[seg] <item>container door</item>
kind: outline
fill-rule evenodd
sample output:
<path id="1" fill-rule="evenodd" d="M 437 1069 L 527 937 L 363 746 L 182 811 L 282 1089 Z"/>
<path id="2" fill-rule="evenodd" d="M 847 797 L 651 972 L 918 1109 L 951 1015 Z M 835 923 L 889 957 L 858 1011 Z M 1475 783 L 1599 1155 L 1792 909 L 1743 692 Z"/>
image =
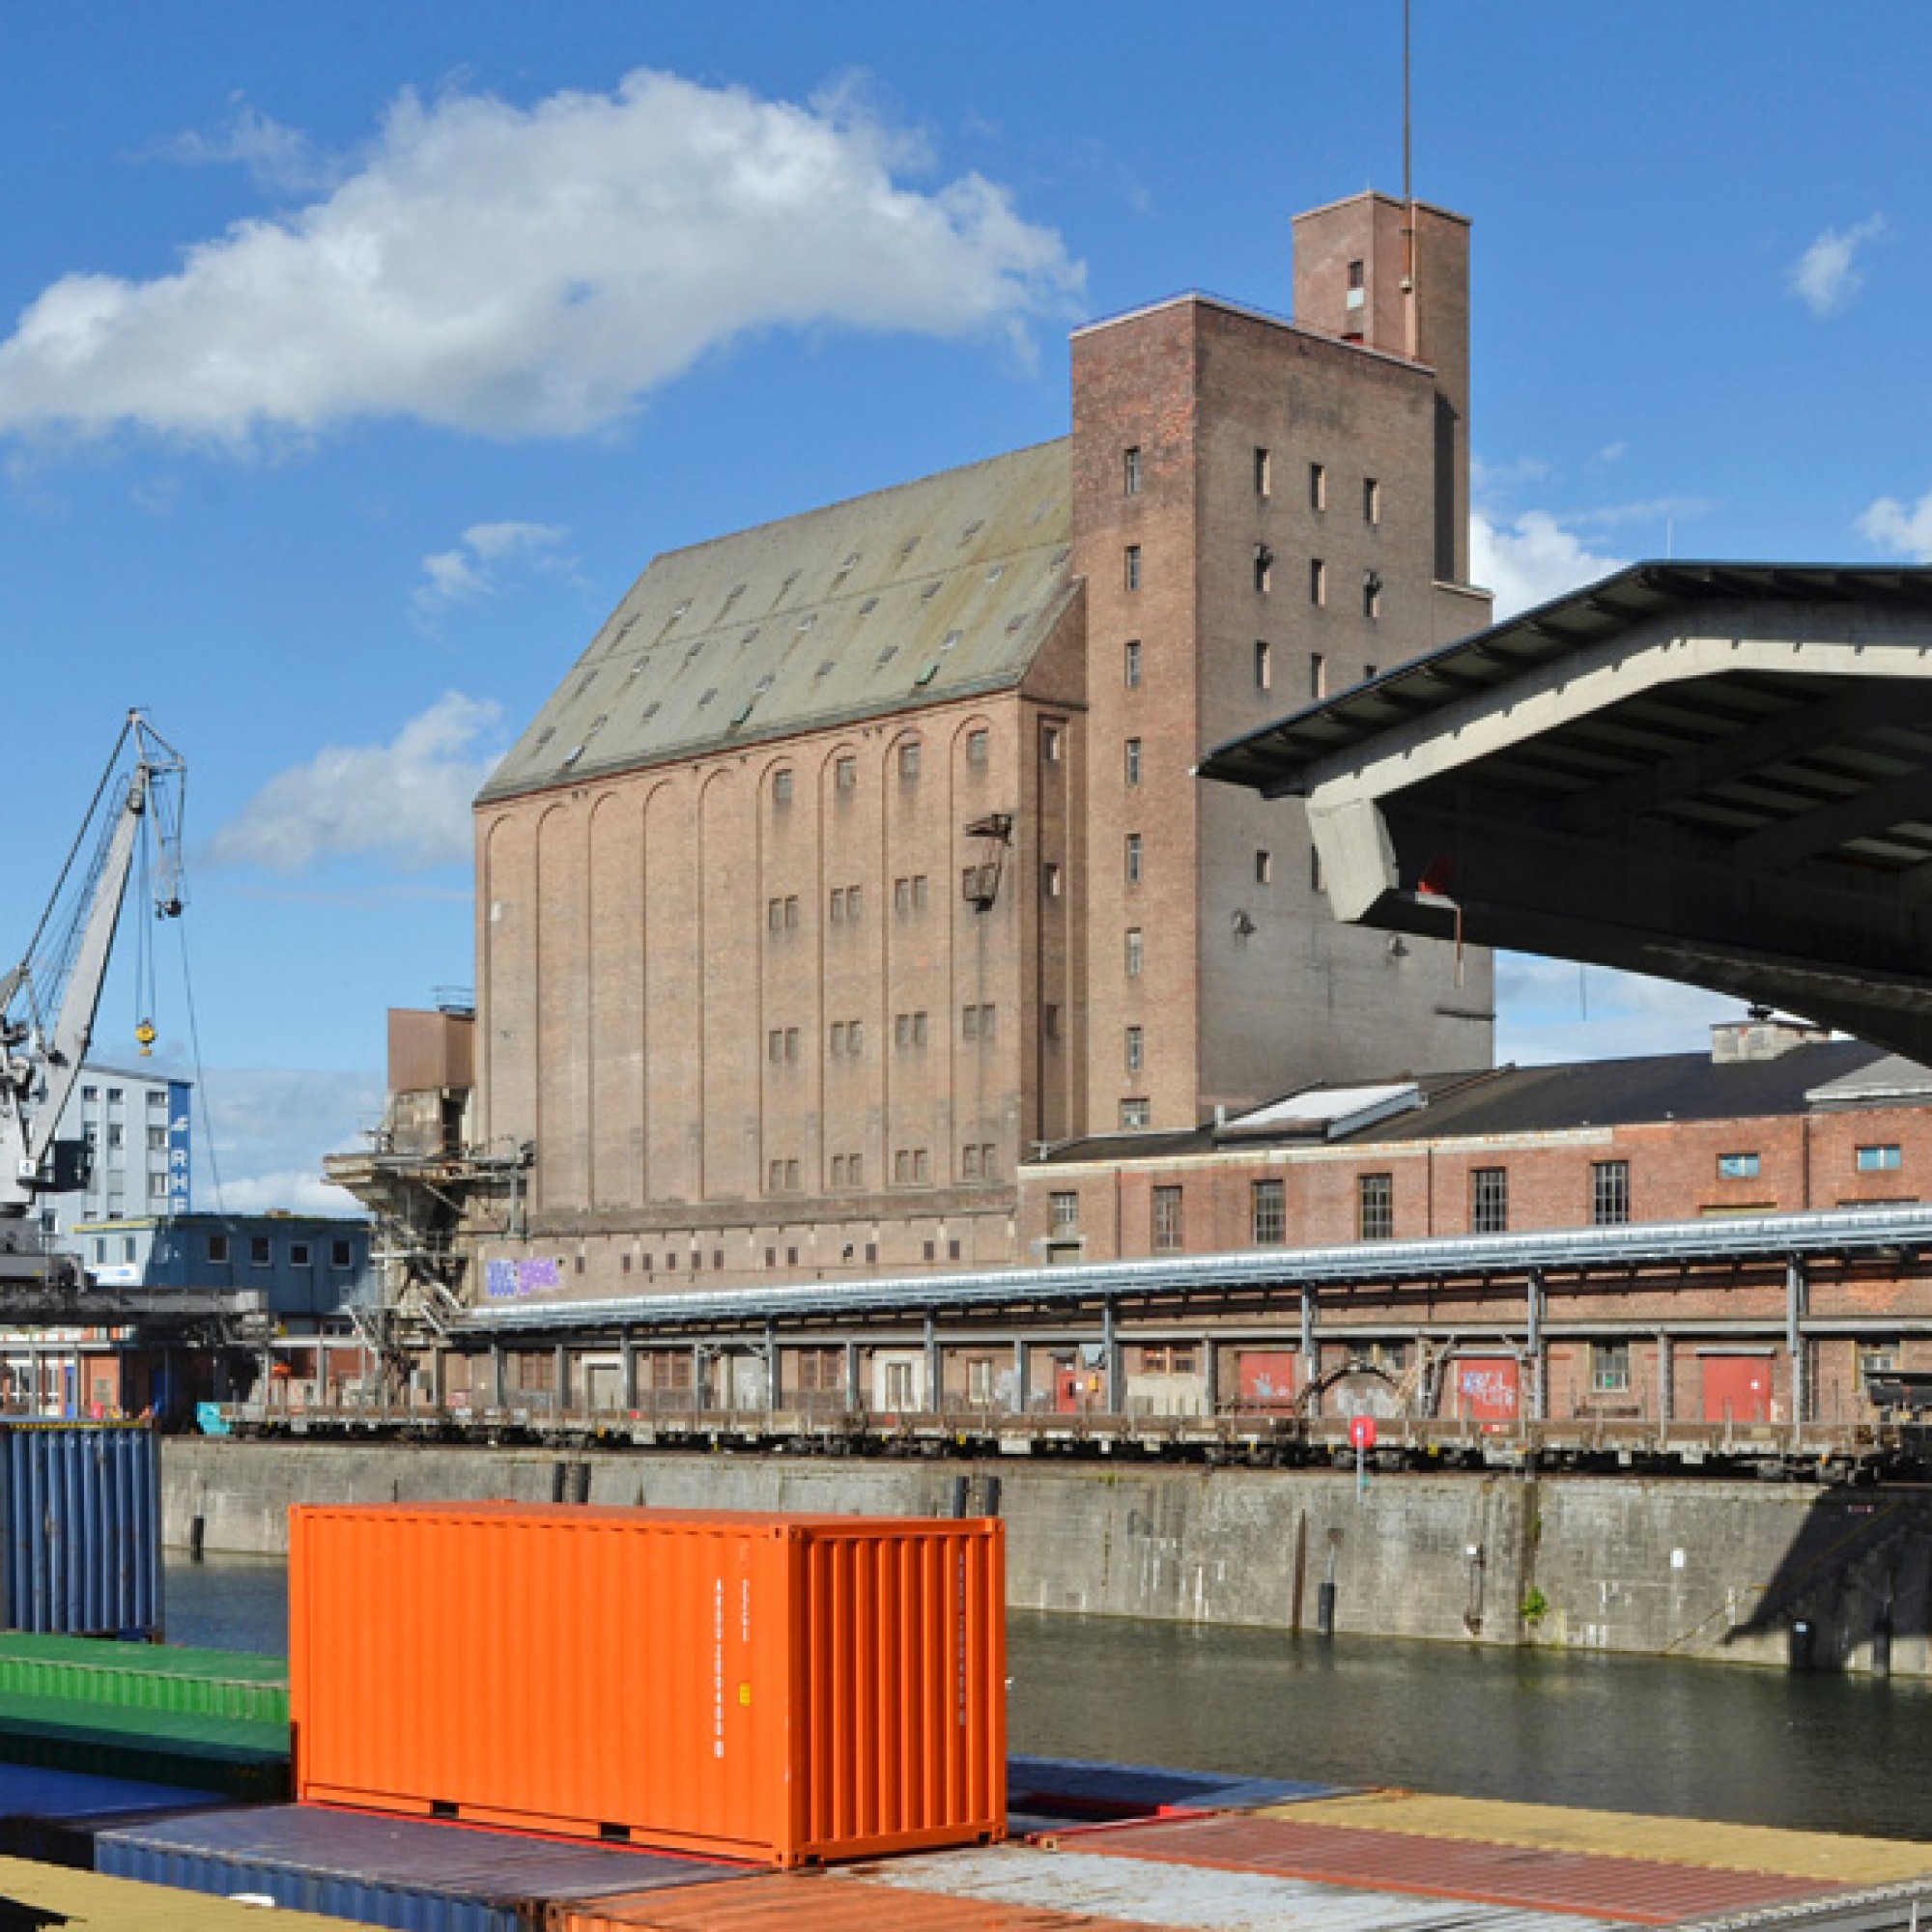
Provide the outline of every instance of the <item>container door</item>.
<path id="1" fill-rule="evenodd" d="M 1772 1360 L 1766 1355 L 1708 1355 L 1701 1358 L 1703 1388 L 1703 1418 L 1709 1422 L 1745 1424 L 1770 1421 Z"/>
<path id="2" fill-rule="evenodd" d="M 1245 1350 L 1238 1352 L 1238 1381 L 1240 1407 L 1246 1411 L 1288 1412 L 1294 1406 L 1296 1352 L 1286 1350 Z"/>
<path id="3" fill-rule="evenodd" d="M 1520 1414 L 1520 1373 L 1519 1360 L 1513 1356 L 1476 1357 L 1458 1357 L 1452 1365 L 1453 1413 L 1458 1417 L 1489 1423 L 1516 1423 Z"/>

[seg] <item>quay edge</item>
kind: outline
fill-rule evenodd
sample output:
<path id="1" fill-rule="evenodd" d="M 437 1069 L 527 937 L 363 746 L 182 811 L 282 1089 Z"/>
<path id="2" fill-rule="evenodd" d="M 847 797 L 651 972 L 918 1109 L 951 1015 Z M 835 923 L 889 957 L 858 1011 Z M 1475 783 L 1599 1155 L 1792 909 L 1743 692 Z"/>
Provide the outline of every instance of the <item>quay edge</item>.
<path id="1" fill-rule="evenodd" d="M 1332 1562 L 1335 1629 L 1343 1634 L 1559 1647 L 1932 1678 L 1932 1492 L 1629 1478 L 1374 1474 L 1362 1489 L 1350 1473 L 1122 1464 L 1053 1467 L 928 1460 L 860 1463 L 753 1455 L 708 1456 L 168 1439 L 162 1455 L 163 1534 L 170 1547 L 187 1548 L 197 1520 L 209 1552 L 284 1555 L 290 1503 L 554 1498 L 563 1486 L 598 1504 L 948 1515 L 963 1477 L 968 1508 L 981 1510 L 995 1483 L 1009 1532 L 1009 1605 L 1015 1608 L 1315 1632 Z"/>

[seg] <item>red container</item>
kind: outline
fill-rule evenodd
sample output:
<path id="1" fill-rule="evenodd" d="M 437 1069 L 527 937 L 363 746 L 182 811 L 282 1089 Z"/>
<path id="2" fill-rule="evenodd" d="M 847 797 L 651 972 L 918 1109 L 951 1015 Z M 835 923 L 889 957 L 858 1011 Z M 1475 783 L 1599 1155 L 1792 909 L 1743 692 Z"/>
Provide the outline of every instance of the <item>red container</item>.
<path id="1" fill-rule="evenodd" d="M 783 1866 L 1001 1838 L 1005 1812 L 1004 1540 L 999 1522 L 478 1504 L 294 1508 L 291 1512 L 291 1693 L 298 1796 L 312 1801 L 658 1846 Z"/>

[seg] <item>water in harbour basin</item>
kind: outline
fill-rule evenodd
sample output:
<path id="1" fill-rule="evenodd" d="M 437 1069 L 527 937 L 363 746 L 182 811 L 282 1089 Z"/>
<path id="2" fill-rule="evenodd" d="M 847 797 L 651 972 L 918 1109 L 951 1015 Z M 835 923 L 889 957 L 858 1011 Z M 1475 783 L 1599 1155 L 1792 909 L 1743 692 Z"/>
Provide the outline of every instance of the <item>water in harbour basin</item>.
<path id="1" fill-rule="evenodd" d="M 1009 1739 L 1017 1751 L 1367 1785 L 1380 1785 L 1905 1837 L 1932 1835 L 1932 1687 L 1653 1660 L 1213 1629 L 1015 1611 L 1009 1618 Z M 173 1642 L 279 1652 L 287 1645 L 286 1565 L 270 1558 L 169 1558 L 167 1573 L 168 1636 Z"/>

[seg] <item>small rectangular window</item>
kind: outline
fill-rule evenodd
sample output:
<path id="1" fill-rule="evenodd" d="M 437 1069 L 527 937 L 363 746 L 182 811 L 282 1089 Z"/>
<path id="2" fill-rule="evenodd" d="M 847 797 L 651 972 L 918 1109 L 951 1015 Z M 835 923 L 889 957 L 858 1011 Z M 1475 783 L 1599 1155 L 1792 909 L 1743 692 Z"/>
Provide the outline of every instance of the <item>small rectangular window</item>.
<path id="1" fill-rule="evenodd" d="M 1324 606 L 1326 601 L 1326 582 L 1325 562 L 1320 558 L 1311 558 L 1309 565 L 1309 596 L 1311 605 L 1318 607 Z"/>
<path id="2" fill-rule="evenodd" d="M 1348 270 L 1348 285 L 1350 290 L 1362 290 L 1365 286 L 1365 262 L 1359 258 L 1350 262 Z"/>
<path id="3" fill-rule="evenodd" d="M 783 899 L 775 897 L 769 900 L 767 909 L 768 923 L 768 931 L 777 932 L 782 929 L 783 922 Z"/>
<path id="4" fill-rule="evenodd" d="M 1143 846 L 1142 836 L 1138 832 L 1125 835 L 1124 845 L 1124 874 L 1126 885 L 1139 886 L 1143 880 Z"/>
<path id="5" fill-rule="evenodd" d="M 1059 1236 L 1077 1232 L 1079 1221 L 1079 1196 L 1077 1191 L 1055 1191 L 1050 1196 L 1050 1219 L 1052 1231 Z"/>
<path id="6" fill-rule="evenodd" d="M 787 895 L 783 905 L 783 922 L 786 929 L 796 929 L 799 923 L 800 901 L 796 895 Z"/>
<path id="7" fill-rule="evenodd" d="M 1254 677 L 1257 688 L 1264 691 L 1270 690 L 1272 685 L 1272 646 L 1267 640 L 1256 640 L 1254 647 Z"/>
<path id="8" fill-rule="evenodd" d="M 1760 1155 L 1755 1152 L 1721 1153 L 1718 1157 L 1718 1173 L 1720 1179 L 1756 1178 L 1760 1172 Z"/>
<path id="9" fill-rule="evenodd" d="M 843 922 L 845 895 L 843 888 L 832 889 L 829 897 L 828 918 L 830 923 L 839 923 Z"/>
<path id="10" fill-rule="evenodd" d="M 1124 1041 L 1124 1070 L 1130 1074 L 1141 1072 L 1144 1065 L 1144 1030 L 1139 1026 L 1130 1026 L 1125 1029 Z"/>
<path id="11" fill-rule="evenodd" d="M 928 904 L 929 889 L 928 875 L 919 874 L 912 877 L 912 905 L 914 911 L 923 911 Z"/>
<path id="12" fill-rule="evenodd" d="M 353 1255 L 352 1244 L 349 1240 L 337 1238 L 331 1242 L 331 1266 L 338 1269 L 349 1269 L 353 1264 Z"/>
<path id="13" fill-rule="evenodd" d="M 1629 1392 L 1632 1381 L 1630 1345 L 1627 1341 L 1604 1344 L 1592 1344 L 1590 1350 L 1591 1391 L 1600 1394 L 1616 1394 Z"/>
<path id="14" fill-rule="evenodd" d="M 789 1062 L 794 1062 L 799 1058 L 800 1031 L 796 1026 L 785 1029 L 784 1037 L 784 1047 L 785 1059 Z"/>
<path id="15" fill-rule="evenodd" d="M 1319 847 L 1312 840 L 1309 847 L 1309 868 L 1310 890 L 1320 893 L 1325 890 L 1323 874 Z"/>
<path id="16" fill-rule="evenodd" d="M 1040 755 L 1043 763 L 1058 763 L 1062 756 L 1062 732 L 1060 726 L 1053 724 L 1046 724 L 1041 727 L 1040 740 Z"/>
<path id="17" fill-rule="evenodd" d="M 1285 1241 L 1285 1187 L 1281 1179 L 1256 1180 L 1252 1184 L 1252 1238 L 1255 1246 L 1279 1245 Z"/>
<path id="18" fill-rule="evenodd" d="M 1142 554 L 1140 545 L 1128 545 L 1123 550 L 1123 587 L 1130 592 L 1138 592 L 1142 582 Z"/>
<path id="19" fill-rule="evenodd" d="M 1253 474 L 1255 495 L 1265 498 L 1271 495 L 1271 455 L 1267 447 L 1256 446 L 1253 452 Z"/>
<path id="20" fill-rule="evenodd" d="M 1123 686 L 1128 689 L 1138 689 L 1142 680 L 1141 643 L 1137 640 L 1128 640 L 1123 647 Z"/>
<path id="21" fill-rule="evenodd" d="M 1128 928 L 1124 937 L 1124 969 L 1126 978 L 1137 978 L 1141 976 L 1144 964 L 1144 937 L 1142 928 Z"/>
<path id="22" fill-rule="evenodd" d="M 967 1144 L 960 1149 L 960 1175 L 962 1179 L 977 1179 L 980 1174 L 979 1161 L 980 1151 L 977 1144 Z M 931 1258 L 931 1244 L 928 1243 L 928 1259 Z"/>
<path id="23" fill-rule="evenodd" d="M 1050 1041 L 1058 1041 L 1061 1037 L 1061 1009 L 1058 1004 L 1046 1003 L 1042 1009 L 1041 1031 L 1044 1038 Z"/>
<path id="24" fill-rule="evenodd" d="M 1508 1226 L 1507 1169 L 1498 1167 L 1481 1167 L 1471 1172 L 1471 1230 L 1475 1235 L 1506 1233 Z"/>
<path id="25" fill-rule="evenodd" d="M 800 1162 L 795 1158 L 788 1158 L 785 1163 L 785 1184 L 788 1191 L 797 1191 L 801 1183 L 801 1173 Z M 714 1266 L 723 1266 L 722 1254 L 714 1254 Z"/>
<path id="26" fill-rule="evenodd" d="M 1312 511 L 1324 512 L 1326 507 L 1326 469 L 1321 463 L 1311 463 L 1309 467 L 1309 503 Z"/>
<path id="27" fill-rule="evenodd" d="M 961 1038 L 966 1041 L 977 1041 L 979 1035 L 979 1009 L 977 1005 L 968 1004 L 961 1009 Z"/>
<path id="28" fill-rule="evenodd" d="M 1268 594 L 1271 589 L 1273 553 L 1265 543 L 1259 543 L 1254 546 L 1253 558 L 1253 588 L 1259 594 Z"/>
<path id="29" fill-rule="evenodd" d="M 1363 513 L 1365 522 L 1374 526 L 1381 522 L 1381 494 L 1378 480 L 1373 477 L 1365 477 L 1363 484 Z"/>
<path id="30" fill-rule="evenodd" d="M 1272 883 L 1272 858 L 1270 850 L 1257 848 L 1254 857 L 1254 877 L 1256 885 L 1266 886 Z"/>
<path id="31" fill-rule="evenodd" d="M 915 1183 L 925 1183 L 930 1177 L 928 1150 L 917 1149 L 913 1151 L 913 1177 Z"/>
<path id="32" fill-rule="evenodd" d="M 291 1242 L 290 1255 L 290 1263 L 293 1267 L 308 1267 L 311 1264 L 311 1249 L 309 1243 L 301 1241 Z"/>
<path id="33" fill-rule="evenodd" d="M 1601 1226 L 1628 1224 L 1630 1216 L 1629 1163 L 1623 1159 L 1592 1163 L 1592 1224 Z"/>
<path id="34" fill-rule="evenodd" d="M 783 1176 L 783 1163 L 781 1159 L 774 1158 L 768 1161 L 768 1192 L 775 1193 L 782 1191 Z"/>
<path id="35" fill-rule="evenodd" d="M 829 1039 L 829 1052 L 834 1057 L 842 1056 L 845 1050 L 846 1027 L 845 1022 L 835 1022 L 831 1024 Z"/>
<path id="36" fill-rule="evenodd" d="M 208 1259 L 211 1264 L 224 1265 L 229 1262 L 230 1256 L 228 1236 L 216 1234 L 208 1236 L 207 1247 Z"/>
<path id="37" fill-rule="evenodd" d="M 774 1064 L 781 1063 L 783 1058 L 783 1030 L 775 1028 L 768 1031 L 768 1060 Z"/>
<path id="38" fill-rule="evenodd" d="M 772 775 L 772 793 L 774 804 L 781 806 L 789 803 L 793 795 L 793 772 L 788 768 L 781 768 Z"/>
<path id="39" fill-rule="evenodd" d="M 861 919 L 863 910 L 863 888 L 855 885 L 846 889 L 846 919 L 848 923 L 856 923 Z"/>
<path id="40" fill-rule="evenodd" d="M 251 1264 L 256 1266 L 269 1267 L 272 1263 L 272 1245 L 270 1237 L 257 1236 L 251 1238 Z"/>
<path id="41" fill-rule="evenodd" d="M 1897 1170 L 1902 1166 L 1901 1148 L 1895 1144 L 1861 1146 L 1857 1149 L 1856 1163 L 1858 1172 L 1881 1172 Z"/>
<path id="42" fill-rule="evenodd" d="M 1325 699 L 1327 693 L 1327 676 L 1325 657 L 1321 653 L 1311 653 L 1309 660 L 1309 697 L 1318 702 Z"/>
<path id="43" fill-rule="evenodd" d="M 915 738 L 900 745 L 898 756 L 898 767 L 901 780 L 907 781 L 917 781 L 921 770 L 921 742 Z"/>
<path id="44" fill-rule="evenodd" d="M 1141 767 L 1142 740 L 1137 737 L 1130 737 L 1124 741 L 1123 753 L 1123 781 L 1127 787 L 1138 786 L 1141 781 Z"/>
<path id="45" fill-rule="evenodd" d="M 857 786 L 857 758 L 852 755 L 841 755 L 836 759 L 834 768 L 835 787 L 838 793 L 847 794 L 854 792 Z"/>
<path id="46" fill-rule="evenodd" d="M 1123 452 L 1123 495 L 1134 496 L 1140 494 L 1142 477 L 1141 449 L 1137 446 L 1129 446 Z"/>
<path id="47" fill-rule="evenodd" d="M 1179 1186 L 1164 1185 L 1151 1189 L 1152 1212 L 1152 1246 L 1155 1251 L 1177 1251 L 1181 1248 L 1183 1236 L 1182 1216 L 1182 1190 Z"/>
<path id="48" fill-rule="evenodd" d="M 1060 898 L 1063 888 L 1061 866 L 1055 862 L 1042 862 L 1040 872 L 1042 897 L 1049 899 Z"/>
<path id="49" fill-rule="evenodd" d="M 1371 619 L 1378 619 L 1381 612 L 1382 582 L 1378 573 L 1371 569 L 1365 573 L 1363 582 L 1363 615 Z"/>
<path id="50" fill-rule="evenodd" d="M 1120 1124 L 1122 1129 L 1132 1130 L 1148 1128 L 1151 1122 L 1151 1101 L 1143 1096 L 1122 1098 L 1120 1104 Z"/>
<path id="51" fill-rule="evenodd" d="M 989 732 L 983 728 L 977 728 L 969 731 L 966 741 L 966 754 L 968 765 L 976 767 L 983 767 L 988 763 L 989 744 Z"/>
<path id="52" fill-rule="evenodd" d="M 1392 1239 L 1394 1233 L 1393 1207 L 1393 1177 L 1389 1172 L 1359 1175 L 1357 1181 L 1357 1204 L 1358 1238 L 1365 1241 Z"/>

